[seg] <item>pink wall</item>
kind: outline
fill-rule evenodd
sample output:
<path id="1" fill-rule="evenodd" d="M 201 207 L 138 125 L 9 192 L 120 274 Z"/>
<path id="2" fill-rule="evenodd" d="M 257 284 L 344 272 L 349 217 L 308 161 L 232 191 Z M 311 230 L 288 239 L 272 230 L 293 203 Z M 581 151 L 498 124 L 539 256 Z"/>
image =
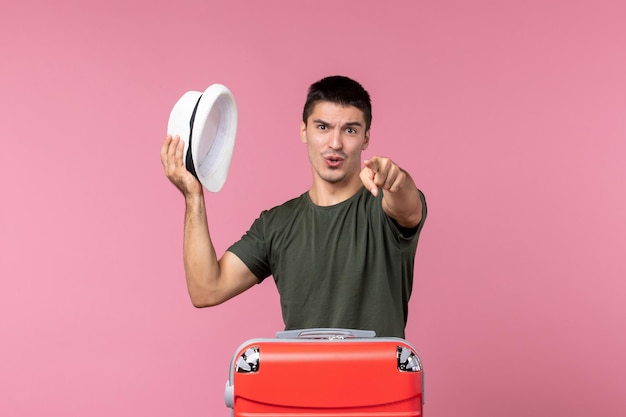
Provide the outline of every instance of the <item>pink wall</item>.
<path id="1" fill-rule="evenodd" d="M 221 81 L 233 89 L 240 111 L 239 135 L 229 178 L 221 193 L 207 196 L 214 242 L 220 252 L 241 235 L 261 210 L 305 191 L 310 179 L 305 151 L 298 137 L 299 116 L 308 84 L 325 75 L 343 73 L 358 79 L 371 91 L 374 103 L 373 143 L 367 154 L 386 154 L 411 171 L 428 197 L 430 214 L 417 255 L 417 276 L 407 335 L 426 363 L 427 416 L 626 416 L 622 376 L 625 366 L 626 191 L 626 3 L 619 1 L 318 1 L 123 1 L 94 2 L 74 1 L 4 1 L 0 21 L 2 151 L 0 155 L 0 414 L 8 416 L 228 416 L 222 397 L 230 355 L 244 339 L 272 335 L 281 328 L 276 292 L 271 280 L 221 307 L 196 311 L 187 300 L 181 261 L 183 200 L 162 174 L 159 155 L 170 107 L 186 91 Z"/>

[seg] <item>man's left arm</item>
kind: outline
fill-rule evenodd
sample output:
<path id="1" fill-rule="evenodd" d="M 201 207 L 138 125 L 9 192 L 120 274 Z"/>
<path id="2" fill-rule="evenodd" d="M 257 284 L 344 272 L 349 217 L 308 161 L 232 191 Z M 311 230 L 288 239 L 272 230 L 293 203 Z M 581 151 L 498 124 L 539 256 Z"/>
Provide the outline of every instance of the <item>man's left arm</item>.
<path id="1" fill-rule="evenodd" d="M 363 161 L 365 166 L 360 173 L 360 177 L 363 184 L 374 196 L 377 196 L 380 188 L 384 191 L 382 205 L 384 212 L 393 219 L 401 226 L 405 228 L 413 228 L 418 226 L 422 220 L 422 201 L 420 197 L 420 192 L 410 174 L 401 168 L 390 159 L 385 157 L 374 156 L 368 160 Z"/>

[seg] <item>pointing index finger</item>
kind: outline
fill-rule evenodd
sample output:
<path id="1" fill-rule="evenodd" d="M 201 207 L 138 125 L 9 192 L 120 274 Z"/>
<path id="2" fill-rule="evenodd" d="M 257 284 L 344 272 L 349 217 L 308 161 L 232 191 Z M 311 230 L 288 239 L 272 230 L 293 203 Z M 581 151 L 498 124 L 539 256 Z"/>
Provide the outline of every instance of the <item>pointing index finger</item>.
<path id="1" fill-rule="evenodd" d="M 375 173 L 379 171 L 378 157 L 375 156 L 367 160 L 364 161 L 365 166 L 371 170 Z"/>
<path id="2" fill-rule="evenodd" d="M 364 164 L 366 168 L 362 171 L 361 176 L 362 181 L 365 187 L 370 191 L 373 196 L 378 196 L 378 188 L 374 181 L 375 176 L 378 168 L 376 157 L 373 157 L 368 160 L 364 160 Z"/>

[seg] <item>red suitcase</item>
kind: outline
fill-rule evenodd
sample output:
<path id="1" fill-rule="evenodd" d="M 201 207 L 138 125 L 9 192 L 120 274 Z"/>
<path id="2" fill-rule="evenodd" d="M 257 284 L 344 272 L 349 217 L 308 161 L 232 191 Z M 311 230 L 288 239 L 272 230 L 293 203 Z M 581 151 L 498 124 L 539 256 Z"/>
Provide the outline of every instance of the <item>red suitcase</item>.
<path id="1" fill-rule="evenodd" d="M 231 361 L 229 380 L 226 384 L 225 395 L 226 406 L 232 408 L 232 417 L 399 417 L 422 416 L 423 400 L 423 368 L 416 350 L 405 340 L 400 338 L 376 337 L 374 332 L 342 329 L 310 329 L 282 332 L 278 333 L 275 339 L 253 339 L 246 342 L 237 349 Z"/>

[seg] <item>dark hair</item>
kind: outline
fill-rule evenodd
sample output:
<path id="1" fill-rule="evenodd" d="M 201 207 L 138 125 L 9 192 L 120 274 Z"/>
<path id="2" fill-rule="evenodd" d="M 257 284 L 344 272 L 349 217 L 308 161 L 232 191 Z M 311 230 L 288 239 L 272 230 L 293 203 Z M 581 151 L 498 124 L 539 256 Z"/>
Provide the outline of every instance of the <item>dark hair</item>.
<path id="1" fill-rule="evenodd" d="M 371 103 L 369 93 L 357 82 L 345 76 L 328 76 L 312 84 L 309 88 L 303 112 L 303 121 L 306 125 L 309 116 L 312 112 L 315 105 L 319 102 L 326 101 L 347 106 L 350 105 L 360 109 L 363 113 L 366 125 L 366 131 L 371 127 L 372 114 Z"/>

